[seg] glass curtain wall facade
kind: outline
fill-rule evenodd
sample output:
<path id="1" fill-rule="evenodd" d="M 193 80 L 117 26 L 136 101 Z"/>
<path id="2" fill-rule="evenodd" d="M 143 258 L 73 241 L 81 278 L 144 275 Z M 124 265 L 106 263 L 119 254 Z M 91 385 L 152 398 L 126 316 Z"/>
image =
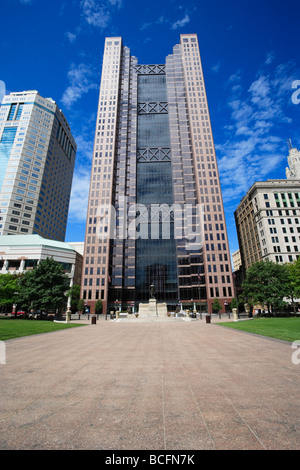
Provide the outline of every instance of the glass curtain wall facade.
<path id="1" fill-rule="evenodd" d="M 155 285 L 157 300 L 166 302 L 171 310 L 178 306 L 212 311 L 213 298 L 219 298 L 224 311 L 234 295 L 229 251 L 222 198 L 197 37 L 193 34 L 180 36 L 180 44 L 176 45 L 164 64 L 140 65 L 138 61 L 122 43 L 122 38 L 106 38 L 99 99 L 86 231 L 84 265 L 82 283 L 82 295 L 93 311 L 96 300 L 102 299 L 105 312 L 115 308 L 138 308 L 138 304 L 149 300 L 151 283 Z"/>
<path id="2" fill-rule="evenodd" d="M 169 304 L 177 304 L 178 297 L 176 247 L 174 235 L 174 220 L 168 221 L 169 237 L 163 239 L 163 223 L 161 211 L 152 211 L 159 206 L 165 204 L 172 206 L 174 202 L 172 172 L 166 80 L 165 70 L 164 66 L 154 67 L 145 67 L 136 69 L 138 82 L 137 165 L 137 181 L 136 196 L 137 204 L 144 205 L 149 219 L 144 222 L 145 227 L 140 226 L 140 233 L 149 236 L 145 238 L 138 238 L 136 242 L 136 287 L 135 291 L 137 301 L 149 301 L 149 288 L 152 283 L 155 287 L 157 301 L 165 301 Z"/>

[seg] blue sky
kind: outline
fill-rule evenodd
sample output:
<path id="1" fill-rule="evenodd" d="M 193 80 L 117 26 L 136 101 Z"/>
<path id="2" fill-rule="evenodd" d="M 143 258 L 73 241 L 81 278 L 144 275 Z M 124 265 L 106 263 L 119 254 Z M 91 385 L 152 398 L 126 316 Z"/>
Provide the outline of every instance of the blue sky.
<path id="1" fill-rule="evenodd" d="M 291 139 L 294 147 L 300 148 L 299 122 L 300 106 L 292 97 L 296 91 L 291 86 L 300 79 L 299 0 L 276 2 L 269 0 L 213 0 L 209 1 L 191 0 L 144 0 L 139 2 L 128 0 L 1 0 L 0 58 L 0 98 L 11 91 L 36 90 L 44 97 L 52 97 L 63 111 L 70 125 L 78 146 L 67 230 L 66 241 L 84 241 L 86 212 L 104 41 L 106 36 L 121 36 L 124 43 L 138 59 L 140 63 L 163 63 L 182 33 L 197 33 L 198 37 L 218 162 L 231 252 L 238 250 L 234 212 L 241 198 L 255 181 L 285 177 L 286 160 L 288 153 L 287 139 Z"/>

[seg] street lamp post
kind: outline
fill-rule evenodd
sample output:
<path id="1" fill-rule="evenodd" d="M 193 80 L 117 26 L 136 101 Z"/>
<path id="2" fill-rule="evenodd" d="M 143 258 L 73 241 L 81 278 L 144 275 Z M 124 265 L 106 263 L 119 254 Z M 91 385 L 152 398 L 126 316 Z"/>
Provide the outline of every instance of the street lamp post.
<path id="1" fill-rule="evenodd" d="M 192 314 L 195 319 L 196 316 L 196 307 L 195 302 L 192 298 L 191 301 L 191 302 L 193 306 L 193 314 Z"/>
<path id="2" fill-rule="evenodd" d="M 200 317 L 202 320 L 201 305 L 201 297 L 200 282 L 200 274 L 198 271 L 198 285 L 199 301 L 199 307 Z"/>

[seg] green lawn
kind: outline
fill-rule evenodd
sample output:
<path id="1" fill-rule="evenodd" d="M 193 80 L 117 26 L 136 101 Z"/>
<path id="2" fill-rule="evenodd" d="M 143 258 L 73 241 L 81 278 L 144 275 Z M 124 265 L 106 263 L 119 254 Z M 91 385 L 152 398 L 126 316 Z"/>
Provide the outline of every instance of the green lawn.
<path id="1" fill-rule="evenodd" d="M 255 318 L 252 320 L 247 320 L 235 322 L 217 323 L 220 325 L 231 328 L 249 332 L 265 336 L 279 339 L 292 342 L 296 340 L 300 340 L 300 318 L 289 317 L 291 318 Z"/>
<path id="2" fill-rule="evenodd" d="M 14 319 L 0 318 L 0 340 L 4 341 L 15 338 L 20 337 L 49 332 L 70 328 L 79 327 L 84 325 L 73 323 L 58 323 L 51 321 L 36 320 L 18 319 Z"/>

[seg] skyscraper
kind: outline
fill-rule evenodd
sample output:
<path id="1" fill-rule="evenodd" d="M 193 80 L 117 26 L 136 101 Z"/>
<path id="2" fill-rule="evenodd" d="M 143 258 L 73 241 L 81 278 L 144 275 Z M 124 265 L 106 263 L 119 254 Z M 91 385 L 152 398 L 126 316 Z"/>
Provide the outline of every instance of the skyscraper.
<path id="1" fill-rule="evenodd" d="M 197 35 L 189 34 L 180 36 L 180 44 L 176 45 L 164 64 L 140 65 L 119 37 L 106 38 L 104 52 L 88 206 L 82 286 L 82 294 L 92 309 L 97 299 L 102 299 L 105 310 L 122 303 L 122 308 L 148 301 L 150 284 L 154 284 L 157 300 L 166 302 L 171 309 L 179 305 L 190 307 L 194 303 L 204 311 L 212 309 L 212 300 L 218 297 L 224 308 L 234 295 L 231 267 L 222 197 L 199 50 Z"/>
<path id="2" fill-rule="evenodd" d="M 37 91 L 23 91 L 4 96 L 0 111 L 0 235 L 31 234 L 38 234 L 46 238 L 64 241 L 76 151 L 76 145 L 69 126 L 62 112 L 51 98 L 42 98 Z"/>

